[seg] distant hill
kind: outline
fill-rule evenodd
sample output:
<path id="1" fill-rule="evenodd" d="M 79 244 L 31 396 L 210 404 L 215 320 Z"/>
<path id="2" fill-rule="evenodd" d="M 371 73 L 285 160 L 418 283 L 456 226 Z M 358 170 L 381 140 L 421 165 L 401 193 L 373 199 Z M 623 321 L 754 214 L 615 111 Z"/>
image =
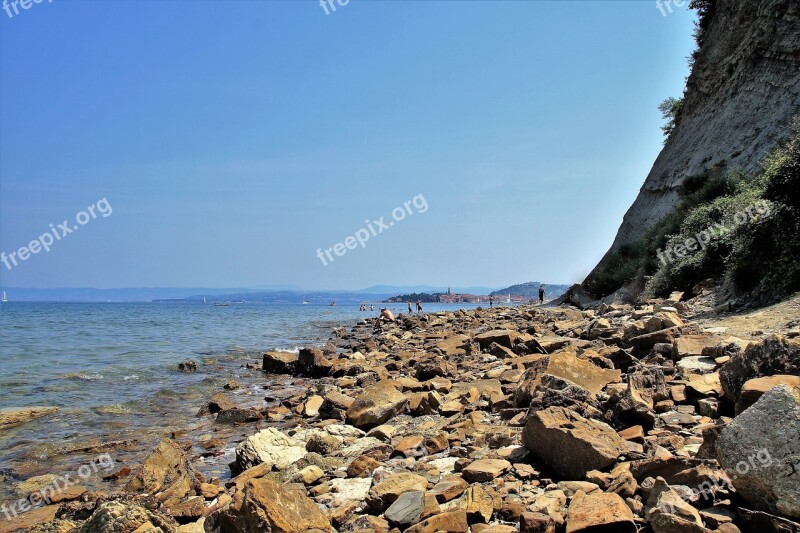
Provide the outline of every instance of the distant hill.
<path id="1" fill-rule="evenodd" d="M 491 295 L 498 296 L 506 295 L 521 296 L 533 298 L 538 298 L 538 290 L 540 285 L 544 285 L 546 294 L 548 300 L 557 298 L 566 293 L 570 286 L 568 285 L 540 283 L 541 282 L 525 282 L 527 283 L 518 284 L 492 292 Z"/>

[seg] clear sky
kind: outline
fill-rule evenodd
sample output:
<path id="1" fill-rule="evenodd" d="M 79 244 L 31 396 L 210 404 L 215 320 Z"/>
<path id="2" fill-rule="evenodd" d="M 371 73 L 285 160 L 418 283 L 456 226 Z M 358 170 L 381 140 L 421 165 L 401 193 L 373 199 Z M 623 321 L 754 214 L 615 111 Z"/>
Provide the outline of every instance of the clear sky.
<path id="1" fill-rule="evenodd" d="M 375 284 L 485 285 L 498 287 L 533 280 L 556 283 L 579 282 L 603 255 L 661 148 L 659 102 L 682 93 L 691 49 L 693 15 L 685 7 L 663 17 L 653 0 L 607 1 L 389 1 L 353 0 L 326 15 L 318 1 L 121 1 L 45 0 L 11 17 L 0 10 L 0 251 L 9 255 L 67 219 L 72 228 L 80 211 L 106 198 L 84 225 L 11 268 L 0 263 L 0 285 L 22 287 L 101 287 L 174 286 L 235 287 L 294 285 L 309 289 L 359 289 Z M 422 194 L 427 211 L 408 204 L 413 213 L 354 249 L 324 253 L 382 216 L 388 225 L 393 209 Z"/>

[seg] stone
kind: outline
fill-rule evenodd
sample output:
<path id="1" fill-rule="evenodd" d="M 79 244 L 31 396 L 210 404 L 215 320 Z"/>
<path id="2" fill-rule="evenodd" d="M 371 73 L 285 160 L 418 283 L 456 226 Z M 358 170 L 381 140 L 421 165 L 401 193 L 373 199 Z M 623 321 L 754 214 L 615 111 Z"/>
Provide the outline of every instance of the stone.
<path id="1" fill-rule="evenodd" d="M 232 409 L 236 407 L 233 401 L 224 393 L 219 392 L 214 394 L 213 394 L 208 403 L 208 411 L 213 414 Z"/>
<path id="2" fill-rule="evenodd" d="M 173 440 L 165 439 L 147 456 L 141 466 L 134 471 L 126 486 L 126 492 L 141 492 L 150 494 L 159 502 L 167 506 L 176 505 L 189 495 L 193 496 L 200 483 L 199 475 L 195 470 L 183 451 Z"/>
<path id="3" fill-rule="evenodd" d="M 314 378 L 321 378 L 327 376 L 331 373 L 333 366 L 331 362 L 326 358 L 321 350 L 317 348 L 302 348 L 299 352 L 295 370 L 301 375 Z"/>
<path id="4" fill-rule="evenodd" d="M 305 446 L 306 451 L 319 453 L 324 456 L 332 453 L 343 446 L 343 438 L 319 431 L 314 431 L 309 437 Z"/>
<path id="5" fill-rule="evenodd" d="M 427 488 L 427 481 L 424 477 L 408 472 L 398 472 L 400 473 L 390 474 L 383 480 L 372 487 L 369 492 L 367 503 L 371 509 L 381 510 L 394 503 L 401 494 L 412 491 L 425 491 Z"/>
<path id="6" fill-rule="evenodd" d="M 738 416 L 722 430 L 715 444 L 717 457 L 721 466 L 728 473 L 737 492 L 757 509 L 795 519 L 800 518 L 800 484 L 798 480 L 800 468 L 800 388 L 780 385 L 763 394 L 759 400 Z"/>
<path id="7" fill-rule="evenodd" d="M 401 494 L 398 498 L 384 513 L 384 517 L 388 520 L 391 525 L 404 529 L 419 522 L 424 508 L 425 503 L 424 492 L 420 491 L 412 491 Z"/>
<path id="8" fill-rule="evenodd" d="M 786 375 L 777 375 L 751 379 L 747 381 L 743 386 L 735 407 L 735 412 L 737 416 L 760 398 L 767 391 L 779 385 L 786 385 L 792 387 L 800 387 L 800 376 Z"/>
<path id="9" fill-rule="evenodd" d="M 178 364 L 178 371 L 185 373 L 192 373 L 196 372 L 198 367 L 197 362 L 190 360 L 186 360 Z"/>
<path id="10" fill-rule="evenodd" d="M 137 505 L 114 501 L 109 501 L 100 504 L 85 523 L 79 528 L 78 533 L 99 533 L 122 532 L 139 533 L 159 531 L 165 533 L 177 533 L 177 524 L 172 518 L 157 512 L 146 509 Z"/>
<path id="11" fill-rule="evenodd" d="M 290 352 L 277 352 L 276 351 L 263 353 L 263 357 L 262 368 L 265 372 L 273 374 L 284 374 L 293 375 L 296 371 L 298 359 L 298 354 Z"/>
<path id="12" fill-rule="evenodd" d="M 465 492 L 469 485 L 461 476 L 448 476 L 435 485 L 428 494 L 432 494 L 435 497 L 438 503 L 442 504 L 458 497 Z"/>
<path id="13" fill-rule="evenodd" d="M 743 352 L 734 353 L 729 361 L 720 368 L 720 382 L 726 398 L 732 402 L 737 403 L 742 388 L 747 381 L 755 378 L 780 374 L 787 375 L 800 375 L 800 343 L 786 340 L 772 335 L 759 344 L 751 345 Z"/>
<path id="14" fill-rule="evenodd" d="M 405 395 L 401 393 L 388 381 L 382 381 L 366 388 L 346 411 L 346 418 L 349 423 L 359 428 L 381 425 L 400 413 L 406 405 L 407 399 Z"/>
<path id="15" fill-rule="evenodd" d="M 311 395 L 308 399 L 304 404 L 303 409 L 303 415 L 306 417 L 313 418 L 319 416 L 321 407 L 324 402 L 324 398 L 318 395 Z"/>
<path id="16" fill-rule="evenodd" d="M 393 426 L 384 424 L 376 427 L 367 432 L 367 436 L 373 437 L 385 442 L 390 442 L 392 438 L 396 432 L 396 428 Z"/>
<path id="17" fill-rule="evenodd" d="M 46 407 L 42 406 L 40 407 L 8 408 L 0 409 L 0 429 L 4 429 L 26 423 L 38 418 L 46 416 L 60 411 L 58 407 Z"/>
<path id="18" fill-rule="evenodd" d="M 263 531 L 289 533 L 300 531 L 318 530 L 322 532 L 331 532 L 332 528 L 328 518 L 312 500 L 306 496 L 305 489 L 301 486 L 283 485 L 266 478 L 249 480 L 242 491 L 236 493 L 230 507 L 220 514 L 220 531 L 224 532 L 235 531 L 245 533 L 258 533 Z"/>
<path id="19" fill-rule="evenodd" d="M 373 472 L 382 464 L 370 456 L 359 456 L 353 460 L 347 468 L 347 473 L 348 477 L 354 478 L 371 477 Z"/>
<path id="20" fill-rule="evenodd" d="M 486 523 L 490 522 L 494 511 L 494 501 L 491 495 L 479 485 L 474 485 L 469 487 L 462 497 L 458 500 L 453 502 L 454 506 L 456 505 L 467 513 L 468 522 L 473 524 L 477 522 Z"/>
<path id="21" fill-rule="evenodd" d="M 231 424 L 252 423 L 263 419 L 263 416 L 258 409 L 251 408 L 245 409 L 235 408 L 219 411 L 215 421 L 221 424 Z"/>
<path id="22" fill-rule="evenodd" d="M 296 477 L 296 480 L 306 485 L 310 485 L 314 483 L 323 477 L 324 477 L 324 473 L 317 465 L 311 465 L 306 467 L 299 472 Z"/>
<path id="23" fill-rule="evenodd" d="M 673 359 L 677 361 L 687 357 L 700 357 L 705 349 L 716 344 L 719 338 L 708 335 L 683 335 L 673 341 L 672 355 Z"/>
<path id="24" fill-rule="evenodd" d="M 620 381 L 621 371 L 601 368 L 588 361 L 578 359 L 573 352 L 560 352 L 549 356 L 538 357 L 525 373 L 514 394 L 515 404 L 519 407 L 528 407 L 535 395 L 536 388 L 543 380 L 546 375 L 555 376 L 586 390 L 595 396 L 609 383 Z"/>
<path id="25" fill-rule="evenodd" d="M 704 527 L 700 513 L 673 489 L 668 485 L 664 479 L 659 477 L 650 492 L 647 504 L 647 518 L 652 528 L 655 533 L 679 533 L 683 532 L 692 533 L 711 533 Z"/>
<path id="26" fill-rule="evenodd" d="M 511 469 L 511 463 L 505 460 L 497 459 L 480 459 L 469 464 L 462 472 L 464 479 L 470 482 L 474 482 L 478 483 L 491 481 L 501 476 Z"/>
<path id="27" fill-rule="evenodd" d="M 453 511 L 435 515 L 405 530 L 405 533 L 435 533 L 441 531 L 449 533 L 467 533 L 469 529 L 466 512 L 462 511 Z"/>
<path id="28" fill-rule="evenodd" d="M 265 463 L 276 469 L 281 470 L 301 459 L 306 455 L 305 443 L 292 438 L 273 428 L 267 428 L 249 437 L 236 447 L 236 473 L 241 472 L 258 465 Z"/>
<path id="29" fill-rule="evenodd" d="M 524 512 L 520 517 L 520 533 L 555 533 L 557 525 L 553 517 L 544 514 L 532 512 Z"/>
<path id="30" fill-rule="evenodd" d="M 568 509 L 566 533 L 572 533 L 602 531 L 612 531 L 616 533 L 636 533 L 637 529 L 633 521 L 633 513 L 622 498 L 618 494 L 597 492 L 588 495 L 582 492 L 577 492 L 573 498 Z"/>
<path id="31" fill-rule="evenodd" d="M 402 439 L 394 448 L 393 455 L 401 455 L 404 457 L 419 457 L 425 453 L 425 449 L 423 445 L 424 437 L 419 435 L 409 436 Z"/>
<path id="32" fill-rule="evenodd" d="M 363 502 L 368 496 L 372 484 L 372 480 L 368 478 L 350 478 L 346 479 L 335 479 L 331 480 L 330 485 L 331 491 L 334 495 L 331 501 L 331 505 L 335 506 L 343 505 L 347 502 Z"/>
<path id="33" fill-rule="evenodd" d="M 522 435 L 522 444 L 554 470 L 569 479 L 583 479 L 587 472 L 593 470 L 602 470 L 616 462 L 617 458 L 627 450 L 627 443 L 607 424 L 594 420 L 583 418 L 572 410 L 556 407 L 552 407 L 529 416 Z"/>
<path id="34" fill-rule="evenodd" d="M 515 341 L 519 337 L 519 333 L 515 331 L 504 329 L 506 330 L 493 330 L 475 336 L 473 340 L 479 344 L 482 349 L 488 348 L 492 343 L 496 343 L 507 348 L 512 349 Z"/>

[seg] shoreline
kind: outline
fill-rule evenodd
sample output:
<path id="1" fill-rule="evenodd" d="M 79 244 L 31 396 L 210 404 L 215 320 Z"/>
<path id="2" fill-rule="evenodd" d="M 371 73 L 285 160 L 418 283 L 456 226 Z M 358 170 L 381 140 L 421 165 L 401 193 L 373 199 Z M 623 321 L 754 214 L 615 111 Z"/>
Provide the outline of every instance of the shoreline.
<path id="1" fill-rule="evenodd" d="M 706 429 L 729 421 L 725 397 L 713 383 L 705 389 L 697 383 L 717 374 L 725 362 L 694 361 L 703 355 L 663 358 L 666 343 L 677 347 L 690 338 L 710 350 L 726 340 L 724 332 L 707 333 L 679 317 L 688 314 L 693 304 L 667 301 L 645 310 L 608 305 L 602 314 L 566 308 L 519 306 L 446 311 L 406 317 L 378 329 L 363 321 L 335 328 L 322 347 L 302 349 L 300 353 L 270 352 L 240 368 L 227 390 L 221 383 L 231 376 L 215 376 L 217 391 L 205 404 L 212 411 L 186 426 L 170 430 L 153 454 L 156 438 L 132 451 L 127 440 L 88 447 L 84 452 L 109 454 L 115 462 L 109 480 L 88 483 L 62 496 L 64 520 L 79 524 L 74 518 L 98 512 L 108 497 L 118 505 L 135 506 L 142 493 L 164 494 L 165 487 L 144 487 L 139 464 L 155 469 L 165 456 L 182 455 L 187 477 L 203 477 L 173 501 L 161 500 L 153 518 L 185 531 L 201 522 L 221 530 L 247 515 L 237 498 L 262 481 L 299 482 L 304 494 L 286 496 L 323 510 L 327 526 L 346 532 L 351 522 L 398 525 L 389 509 L 396 498 L 407 492 L 433 493 L 439 510 L 414 523 L 442 526 L 443 520 L 466 521 L 477 532 L 485 522 L 499 531 L 518 531 L 532 509 L 546 509 L 555 522 L 568 519 L 579 487 L 590 494 L 621 494 L 607 489 L 619 467 L 640 461 L 693 461 L 703 446 Z M 621 459 L 573 475 L 524 435 L 535 418 L 554 409 L 565 409 L 610 428 Z M 625 406 L 630 380 L 642 365 L 660 368 L 668 394 L 662 399 L 649 383 L 634 391 L 644 402 Z M 650 521 L 634 502 L 644 504 L 641 481 L 635 479 L 624 493 L 621 528 Z M 397 495 L 373 494 L 389 479 L 410 479 L 414 481 Z M 57 504 L 19 514 L 19 519 L 39 523 L 55 515 Z M 442 483 L 456 483 L 456 497 L 441 498 Z M 560 500 L 559 510 L 542 507 L 543 497 Z M 0 531 L 12 531 L 12 523 L 0 516 Z M 253 442 L 266 431 L 272 435 L 271 443 Z M 242 472 L 249 472 L 249 485 L 241 480 Z M 640 323 L 654 331 L 639 332 Z M 687 398 L 701 390 L 701 397 Z M 694 436 L 674 438 L 686 432 Z"/>

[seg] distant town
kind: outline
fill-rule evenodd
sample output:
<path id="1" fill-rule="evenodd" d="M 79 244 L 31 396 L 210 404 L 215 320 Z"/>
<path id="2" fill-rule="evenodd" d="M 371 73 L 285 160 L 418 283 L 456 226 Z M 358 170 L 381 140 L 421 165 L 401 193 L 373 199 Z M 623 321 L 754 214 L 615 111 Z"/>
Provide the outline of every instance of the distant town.
<path id="1" fill-rule="evenodd" d="M 537 282 L 528 282 L 503 289 L 484 295 L 465 293 L 454 293 L 449 287 L 446 293 L 412 293 L 397 296 L 384 300 L 384 303 L 394 303 L 413 302 L 454 304 L 455 303 L 504 303 L 519 304 L 538 300 L 538 288 L 543 285 L 545 289 L 545 300 L 549 301 L 558 298 L 568 290 L 569 286 L 565 285 L 559 285 L 541 284 Z"/>

